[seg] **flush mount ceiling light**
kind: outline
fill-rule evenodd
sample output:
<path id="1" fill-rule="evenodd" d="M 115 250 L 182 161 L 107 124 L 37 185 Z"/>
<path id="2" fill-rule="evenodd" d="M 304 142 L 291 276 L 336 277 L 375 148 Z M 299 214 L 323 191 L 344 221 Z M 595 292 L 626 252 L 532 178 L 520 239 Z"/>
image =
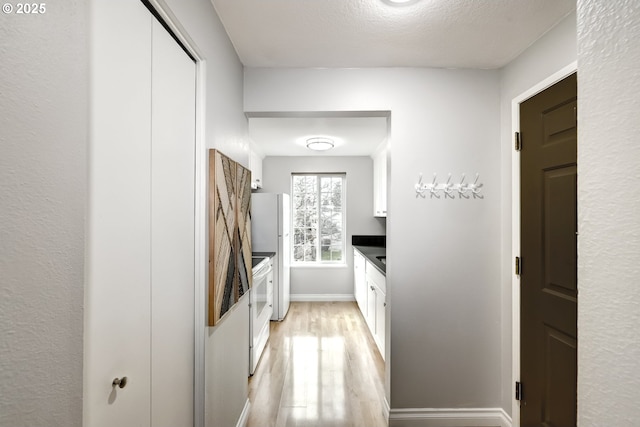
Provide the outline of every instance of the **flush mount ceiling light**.
<path id="1" fill-rule="evenodd" d="M 332 139 L 324 137 L 313 137 L 306 140 L 306 147 L 312 150 L 317 151 L 325 151 L 330 149 L 334 147 L 334 142 Z"/>
<path id="2" fill-rule="evenodd" d="M 420 0 L 380 0 L 383 2 L 389 5 L 396 6 L 402 6 L 415 3 L 419 1 Z"/>

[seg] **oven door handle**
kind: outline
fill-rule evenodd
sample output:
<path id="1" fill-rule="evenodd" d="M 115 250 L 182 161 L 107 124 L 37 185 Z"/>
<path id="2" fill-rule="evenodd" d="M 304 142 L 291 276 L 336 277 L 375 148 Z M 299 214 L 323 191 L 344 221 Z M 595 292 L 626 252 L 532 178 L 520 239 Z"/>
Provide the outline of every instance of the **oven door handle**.
<path id="1" fill-rule="evenodd" d="M 268 275 L 272 270 L 272 269 L 270 261 L 268 261 L 253 272 L 253 280 L 256 281 L 260 280 Z"/>

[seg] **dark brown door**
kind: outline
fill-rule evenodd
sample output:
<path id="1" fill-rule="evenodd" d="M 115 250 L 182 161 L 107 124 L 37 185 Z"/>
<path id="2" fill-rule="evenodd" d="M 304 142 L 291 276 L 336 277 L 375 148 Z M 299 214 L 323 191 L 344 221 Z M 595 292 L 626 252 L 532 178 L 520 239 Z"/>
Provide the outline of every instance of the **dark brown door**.
<path id="1" fill-rule="evenodd" d="M 575 74 L 521 104 L 520 108 L 522 145 L 521 160 L 521 379 L 522 386 L 521 426 L 576 427 L 577 335 L 577 130 L 577 87 Z"/>

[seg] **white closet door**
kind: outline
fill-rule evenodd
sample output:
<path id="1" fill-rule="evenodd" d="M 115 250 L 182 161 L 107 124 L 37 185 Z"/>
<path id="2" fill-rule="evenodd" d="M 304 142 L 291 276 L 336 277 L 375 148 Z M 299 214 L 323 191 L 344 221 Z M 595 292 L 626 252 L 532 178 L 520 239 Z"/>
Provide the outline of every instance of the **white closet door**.
<path id="1" fill-rule="evenodd" d="M 87 262 L 87 280 L 85 295 L 84 425 L 88 427 L 135 426 L 150 426 L 150 300 L 151 228 L 150 224 L 151 148 L 151 80 L 151 27 L 153 17 L 140 2 L 123 0 L 92 1 L 91 16 L 91 132 L 90 139 Z M 112 387 L 112 380 L 125 376 L 129 379 L 125 388 Z"/>
<path id="2" fill-rule="evenodd" d="M 91 26 L 92 80 L 91 132 L 85 320 L 84 426 L 88 427 L 193 426 L 194 337 L 195 64 L 140 2 L 128 0 L 94 0 L 92 4 Z M 124 388 L 112 387 L 112 379 L 125 377 L 128 382 Z"/>
<path id="3" fill-rule="evenodd" d="M 151 332 L 151 391 L 152 397 L 151 426 L 156 427 L 193 426 L 194 354 L 194 289 L 195 165 L 195 64 L 161 25 L 154 19 L 152 43 L 152 113 L 151 248 L 152 257 L 151 282 Z"/>

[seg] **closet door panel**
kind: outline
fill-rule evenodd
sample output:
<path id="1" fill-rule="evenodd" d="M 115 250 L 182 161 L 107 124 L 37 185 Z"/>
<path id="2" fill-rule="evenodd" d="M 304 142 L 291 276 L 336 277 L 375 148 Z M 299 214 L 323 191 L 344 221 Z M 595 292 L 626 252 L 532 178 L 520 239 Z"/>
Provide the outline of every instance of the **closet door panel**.
<path id="1" fill-rule="evenodd" d="M 151 325 L 151 391 L 152 397 L 151 426 L 156 427 L 188 426 L 193 424 L 194 356 L 194 285 L 195 243 L 194 239 L 195 169 L 195 64 L 159 23 L 154 19 L 152 45 L 152 90 L 151 223 Z"/>
<path id="2" fill-rule="evenodd" d="M 150 213 L 151 81 L 151 34 L 152 16 L 141 3 L 123 0 L 96 0 L 91 3 L 91 122 L 89 160 L 89 193 L 87 227 L 87 263 L 85 299 L 84 421 L 86 427 L 132 426 L 150 426 L 150 303 Z M 112 387 L 112 380 L 125 376 L 129 379 L 125 388 Z"/>

